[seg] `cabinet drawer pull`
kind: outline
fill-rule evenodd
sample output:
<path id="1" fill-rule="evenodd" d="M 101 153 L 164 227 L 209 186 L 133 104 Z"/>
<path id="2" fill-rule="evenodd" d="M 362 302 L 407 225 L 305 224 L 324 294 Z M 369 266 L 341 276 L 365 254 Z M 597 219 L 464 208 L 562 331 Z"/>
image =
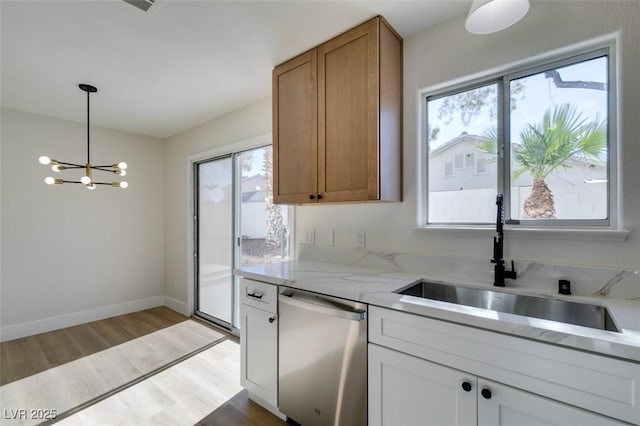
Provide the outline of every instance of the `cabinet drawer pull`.
<path id="1" fill-rule="evenodd" d="M 315 195 L 314 194 L 310 194 L 309 197 L 310 200 L 314 200 L 315 199 Z"/>
<path id="2" fill-rule="evenodd" d="M 269 323 L 273 323 L 275 321 L 276 317 L 274 315 L 272 318 L 271 316 L 268 320 Z"/>
<path id="3" fill-rule="evenodd" d="M 462 384 L 462 389 L 466 392 L 470 392 L 472 390 L 472 386 L 470 382 L 466 381 L 465 380 Z"/>
<path id="4" fill-rule="evenodd" d="M 258 299 L 258 300 L 262 299 L 263 295 L 263 293 L 258 293 L 254 291 L 255 292 L 249 293 L 247 293 L 247 296 L 253 298 Z"/>
<path id="5" fill-rule="evenodd" d="M 321 194 L 318 194 L 317 197 L 318 201 L 319 200 L 323 198 Z"/>
<path id="6" fill-rule="evenodd" d="M 492 395 L 492 392 L 487 388 L 483 388 L 481 391 L 481 395 L 486 399 L 491 399 Z"/>

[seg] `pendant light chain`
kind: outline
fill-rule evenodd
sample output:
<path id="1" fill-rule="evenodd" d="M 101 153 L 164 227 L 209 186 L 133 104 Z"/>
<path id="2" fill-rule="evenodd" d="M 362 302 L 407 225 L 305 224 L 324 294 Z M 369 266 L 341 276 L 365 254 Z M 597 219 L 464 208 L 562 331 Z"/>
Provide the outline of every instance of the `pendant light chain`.
<path id="1" fill-rule="evenodd" d="M 89 166 L 90 162 L 90 92 L 91 91 L 87 90 L 87 141 L 87 163 Z"/>

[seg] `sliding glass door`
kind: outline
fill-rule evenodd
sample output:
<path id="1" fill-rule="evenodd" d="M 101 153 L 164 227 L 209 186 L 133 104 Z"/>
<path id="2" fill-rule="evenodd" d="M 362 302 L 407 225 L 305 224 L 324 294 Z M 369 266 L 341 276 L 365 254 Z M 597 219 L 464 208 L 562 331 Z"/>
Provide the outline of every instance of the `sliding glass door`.
<path id="1" fill-rule="evenodd" d="M 233 274 L 233 268 L 246 265 L 279 262 L 289 258 L 291 238 L 289 208 L 272 204 L 272 146 L 265 146 L 203 161 L 195 164 L 196 224 L 195 228 L 196 238 L 196 314 L 230 329 L 239 329 L 238 305 L 238 280 Z"/>
<path id="2" fill-rule="evenodd" d="M 233 222 L 234 212 L 233 157 L 219 158 L 196 164 L 197 190 L 197 255 L 197 303 L 196 312 L 227 327 L 231 326 L 232 321 L 233 289 Z"/>

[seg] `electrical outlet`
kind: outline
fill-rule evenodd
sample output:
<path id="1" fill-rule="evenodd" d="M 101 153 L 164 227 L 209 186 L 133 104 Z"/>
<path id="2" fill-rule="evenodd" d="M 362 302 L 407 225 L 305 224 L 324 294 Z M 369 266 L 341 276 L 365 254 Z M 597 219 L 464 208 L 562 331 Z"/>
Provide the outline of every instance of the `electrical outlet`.
<path id="1" fill-rule="evenodd" d="M 333 229 L 329 229 L 325 231 L 325 246 L 330 247 L 334 246 L 334 231 Z"/>
<path id="2" fill-rule="evenodd" d="M 304 232 L 304 239 L 303 244 L 307 244 L 314 245 L 315 243 L 315 231 L 312 229 L 306 229 Z"/>
<path id="3" fill-rule="evenodd" d="M 366 234 L 365 230 L 357 230 L 355 233 L 355 243 L 357 248 L 365 248 L 366 246 Z"/>

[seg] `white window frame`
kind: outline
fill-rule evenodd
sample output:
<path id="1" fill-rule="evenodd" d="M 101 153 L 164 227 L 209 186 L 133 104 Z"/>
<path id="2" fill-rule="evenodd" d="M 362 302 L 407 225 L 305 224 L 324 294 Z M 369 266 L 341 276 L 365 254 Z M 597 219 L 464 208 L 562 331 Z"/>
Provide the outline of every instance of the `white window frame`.
<path id="1" fill-rule="evenodd" d="M 504 228 L 526 235 L 552 237 L 560 235 L 561 238 L 589 239 L 594 238 L 619 241 L 625 240 L 629 232 L 623 228 L 621 187 L 619 181 L 621 163 L 618 134 L 619 122 L 617 111 L 620 103 L 617 44 L 616 36 L 612 35 L 594 41 L 548 53 L 527 61 L 506 65 L 488 73 L 437 85 L 419 91 L 419 117 L 420 125 L 418 153 L 418 188 L 421 188 L 417 205 L 417 229 L 429 231 L 456 230 L 477 230 L 483 232 L 489 231 L 496 225 L 492 224 L 428 224 L 428 166 L 427 102 L 428 98 L 443 96 L 485 85 L 497 80 L 502 84 L 508 84 L 514 78 L 563 66 L 601 56 L 605 53 L 608 57 L 609 74 L 608 89 L 608 188 L 608 218 L 604 220 L 531 220 L 509 221 Z M 509 181 L 508 176 L 509 171 L 499 167 L 498 190 L 505 194 L 505 212 L 511 212 L 508 196 Z M 508 129 L 509 117 L 501 118 L 499 109 L 498 135 L 506 149 L 503 155 L 509 157 L 509 152 Z M 498 96 L 507 97 L 503 87 L 499 87 Z"/>

